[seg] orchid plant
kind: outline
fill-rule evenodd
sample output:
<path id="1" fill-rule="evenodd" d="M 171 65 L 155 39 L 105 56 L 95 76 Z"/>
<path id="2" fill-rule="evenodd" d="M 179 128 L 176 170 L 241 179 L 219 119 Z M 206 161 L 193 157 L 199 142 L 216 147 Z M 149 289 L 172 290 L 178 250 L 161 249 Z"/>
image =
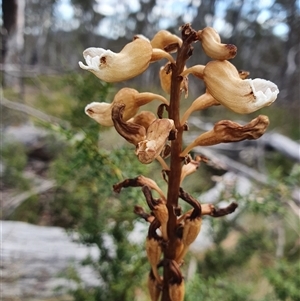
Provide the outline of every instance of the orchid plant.
<path id="1" fill-rule="evenodd" d="M 127 179 L 113 186 L 113 190 L 118 193 L 125 187 L 140 187 L 145 197 L 148 210 L 136 205 L 133 211 L 149 224 L 145 247 L 150 266 L 148 281 L 149 294 L 152 301 L 183 301 L 185 292 L 184 278 L 180 268 L 190 245 L 194 242 L 201 230 L 202 216 L 220 217 L 234 212 L 238 205 L 235 202 L 224 208 L 217 208 L 211 204 L 202 204 L 182 187 L 183 179 L 196 171 L 200 163 L 207 160 L 199 154 L 193 158 L 190 152 L 197 146 L 206 146 L 249 139 L 256 139 L 263 135 L 269 124 L 268 116 L 260 115 L 244 126 L 229 120 L 221 120 L 214 125 L 213 129 L 199 135 L 195 140 L 185 147 L 183 145 L 183 135 L 188 129 L 188 119 L 193 112 L 220 105 L 240 114 L 252 113 L 274 102 L 279 91 L 274 83 L 260 78 L 248 79 L 249 72 L 239 71 L 228 60 L 234 58 L 237 52 L 237 46 L 230 44 L 223 44 L 218 33 L 210 26 L 196 32 L 189 23 L 181 26 L 181 38 L 162 29 L 150 40 L 141 35 L 137 35 L 118 53 L 100 48 L 88 48 L 83 53 L 87 65 L 79 62 L 80 67 L 93 73 L 100 79 L 107 82 L 121 82 L 137 76 L 142 73 L 154 62 L 164 59 L 168 62 L 161 67 L 159 77 L 163 91 L 169 95 L 169 100 L 163 96 L 148 92 L 139 93 L 136 89 L 122 88 L 115 96 L 111 103 L 100 103 L 94 102 L 86 106 L 85 113 L 103 126 L 113 126 L 122 137 L 135 146 L 135 154 L 141 163 L 148 164 L 156 160 L 161 165 L 163 177 L 167 184 L 167 192 L 163 191 L 154 180 L 141 175 L 135 178 Z M 180 115 L 180 102 L 183 94 L 188 95 L 188 78 L 189 74 L 205 82 L 206 92 L 195 99 L 184 113 Z M 193 54 L 193 44 L 200 42 L 202 49 L 212 60 L 205 65 L 186 66 L 188 60 Z M 140 107 L 154 100 L 161 102 L 155 114 L 149 111 L 139 111 Z M 179 203 L 179 198 L 191 206 L 189 211 L 183 213 Z M 167 118 L 162 117 L 166 112 Z M 176 59 L 172 56 L 176 52 Z"/>

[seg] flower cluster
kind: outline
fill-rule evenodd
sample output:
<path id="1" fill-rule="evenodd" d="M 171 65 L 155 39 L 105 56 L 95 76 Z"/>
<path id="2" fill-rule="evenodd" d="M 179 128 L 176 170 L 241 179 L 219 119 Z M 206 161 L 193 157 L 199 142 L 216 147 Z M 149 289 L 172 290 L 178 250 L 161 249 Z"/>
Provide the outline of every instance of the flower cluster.
<path id="1" fill-rule="evenodd" d="M 225 208 L 219 209 L 210 204 L 201 204 L 181 187 L 183 180 L 196 171 L 202 161 L 207 160 L 199 155 L 193 159 L 190 153 L 196 146 L 206 146 L 224 143 L 241 141 L 247 139 L 256 139 L 263 135 L 269 124 L 268 116 L 260 115 L 245 125 L 228 120 L 221 120 L 214 125 L 213 129 L 201 134 L 190 144 L 183 148 L 182 140 L 184 131 L 188 130 L 187 123 L 190 116 L 193 112 L 213 106 L 221 105 L 239 114 L 246 114 L 254 112 L 274 102 L 279 91 L 275 83 L 262 79 L 248 79 L 249 72 L 239 71 L 228 60 L 234 58 L 237 52 L 237 46 L 230 44 L 223 44 L 218 33 L 210 26 L 196 32 L 189 23 L 181 27 L 181 38 L 164 30 L 160 31 L 150 40 L 141 35 L 137 35 L 118 53 L 100 48 L 88 48 L 83 53 L 87 66 L 79 62 L 80 67 L 93 73 L 100 79 L 107 82 L 116 82 L 128 80 L 141 74 L 153 63 L 162 60 L 168 60 L 161 68 L 159 74 L 162 90 L 169 95 L 169 100 L 158 94 L 147 92 L 141 93 L 131 88 L 124 88 L 118 91 L 111 102 L 93 102 L 86 106 L 85 113 L 103 126 L 113 126 L 122 137 L 135 146 L 135 152 L 138 160 L 145 165 L 157 160 L 161 164 L 165 181 L 168 185 L 168 190 L 165 194 L 154 180 L 141 176 L 115 184 L 113 188 L 115 192 L 120 192 L 123 187 L 141 187 L 150 212 L 139 206 L 134 207 L 135 213 L 150 224 L 145 246 L 148 259 L 151 267 L 148 284 L 151 301 L 161 300 L 182 301 L 184 297 L 184 278 L 180 269 L 189 246 L 195 241 L 201 229 L 202 215 L 218 217 L 232 213 L 238 207 L 235 202 Z M 180 99 L 183 92 L 188 95 L 188 75 L 192 75 L 205 83 L 206 92 L 195 99 L 184 113 L 180 115 Z M 205 65 L 185 66 L 194 49 L 192 45 L 199 42 L 203 50 L 212 60 Z M 140 107 L 154 100 L 161 102 L 156 113 L 148 111 L 140 111 Z M 179 197 L 193 208 L 183 214 L 178 203 Z M 169 118 L 163 118 L 164 109 Z M 159 198 L 154 198 L 153 193 L 158 194 Z M 171 54 L 177 53 L 176 60 Z M 161 267 L 163 272 L 158 272 Z"/>

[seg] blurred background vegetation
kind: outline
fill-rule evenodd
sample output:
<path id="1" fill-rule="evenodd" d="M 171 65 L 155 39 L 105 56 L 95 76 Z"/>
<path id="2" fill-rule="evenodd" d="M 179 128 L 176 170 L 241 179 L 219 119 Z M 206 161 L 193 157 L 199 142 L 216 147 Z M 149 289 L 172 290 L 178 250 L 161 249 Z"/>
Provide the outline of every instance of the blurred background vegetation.
<path id="1" fill-rule="evenodd" d="M 153 178 L 165 189 L 158 164 L 143 167 L 136 159 L 132 148 L 110 129 L 99 126 L 84 114 L 84 106 L 93 101 L 111 101 L 115 92 L 124 86 L 163 94 L 157 76 L 160 64 L 153 64 L 140 76 L 127 82 L 113 85 L 103 83 L 90 73 L 82 71 L 77 65 L 86 47 L 109 48 L 117 53 L 136 34 L 143 34 L 150 39 L 159 29 L 166 29 L 176 34 L 180 25 L 189 22 L 197 30 L 211 25 L 219 32 L 224 42 L 238 45 L 238 55 L 231 61 L 239 69 L 250 71 L 250 77 L 260 77 L 276 82 L 281 92 L 273 105 L 258 112 L 269 116 L 271 123 L 268 132 L 280 134 L 292 141 L 299 143 L 300 89 L 300 52 L 299 48 L 300 6 L 296 0 L 241 1 L 209 0 L 164 1 L 154 0 L 117 1 L 91 0 L 2 0 L 1 119 L 1 187 L 3 203 L 2 219 L 65 228 L 69 233 L 78 232 L 80 241 L 87 245 L 96 245 L 100 251 L 98 260 L 88 258 L 81 264 L 92 266 L 98 275 L 99 286 L 87 288 L 76 271 L 69 269 L 64 276 L 76 282 L 78 286 L 69 292 L 72 299 L 80 301 L 123 300 L 149 301 L 146 291 L 148 267 L 143 249 L 144 233 L 132 239 L 133 230 L 140 224 L 133 212 L 133 205 L 145 205 L 140 189 L 128 189 L 119 195 L 112 194 L 112 185 L 124 179 L 142 174 Z M 217 153 L 257 172 L 264 180 L 249 178 L 251 187 L 247 193 L 241 193 L 239 187 L 233 183 L 224 186 L 215 203 L 236 200 L 239 204 L 238 213 L 232 218 L 208 220 L 209 247 L 192 250 L 185 266 L 187 301 L 201 300 L 286 301 L 300 300 L 300 229 L 299 224 L 300 202 L 299 189 L 300 183 L 299 144 L 294 144 L 299 155 L 291 156 L 259 140 L 256 144 L 239 144 L 223 149 L 214 149 Z M 217 184 L 221 184 L 229 168 L 203 164 L 184 184 L 191 194 L 200 198 Z M 219 107 L 192 114 L 203 126 L 224 119 L 246 121 L 257 115 L 239 116 Z M 183 110 L 204 91 L 204 85 L 190 77 L 188 99 L 181 101 Z M 210 60 L 203 52 L 199 44 L 195 44 L 194 54 L 187 64 L 204 64 Z M 51 180 L 50 188 L 38 191 L 32 188 Z M 30 192 L 15 205 L 12 201 L 23 192 Z M 191 123 L 191 133 L 199 132 L 196 124 Z M 243 169 L 234 172 L 237 178 L 244 176 Z M 26 132 L 27 126 L 35 129 L 33 133 Z M 155 106 L 149 104 L 148 109 L 156 110 Z"/>

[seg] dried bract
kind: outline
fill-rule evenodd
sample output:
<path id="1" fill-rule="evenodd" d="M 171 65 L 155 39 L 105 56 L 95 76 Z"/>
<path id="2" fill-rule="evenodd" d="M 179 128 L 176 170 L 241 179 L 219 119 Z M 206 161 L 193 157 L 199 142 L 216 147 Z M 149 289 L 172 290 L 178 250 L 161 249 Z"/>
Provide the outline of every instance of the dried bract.
<path id="1" fill-rule="evenodd" d="M 153 53 L 151 44 L 146 39 L 137 38 L 125 46 L 119 53 L 115 53 L 110 50 L 106 50 L 102 48 L 87 48 L 83 53 L 87 66 L 80 62 L 79 61 L 79 66 L 83 69 L 87 70 L 95 74 L 97 77 L 106 82 L 117 82 L 127 80 L 136 76 L 142 73 L 147 69 L 152 58 Z"/>
<path id="2" fill-rule="evenodd" d="M 231 44 L 225 44 L 221 43 L 221 39 L 218 33 L 211 27 L 207 27 L 202 30 L 199 30 L 197 33 L 198 39 L 201 41 L 203 50 L 207 55 L 213 59 L 218 60 L 226 60 L 231 59 L 235 57 L 237 52 L 237 48 L 235 45 Z"/>
<path id="3" fill-rule="evenodd" d="M 267 80 L 258 78 L 256 79 L 241 79 L 239 73 L 233 64 L 227 61 L 212 61 L 206 64 L 204 71 L 204 81 L 209 92 L 217 101 L 226 107 L 237 113 L 244 114 L 252 113 L 253 112 L 271 104 L 275 101 L 279 92 L 277 85 Z"/>

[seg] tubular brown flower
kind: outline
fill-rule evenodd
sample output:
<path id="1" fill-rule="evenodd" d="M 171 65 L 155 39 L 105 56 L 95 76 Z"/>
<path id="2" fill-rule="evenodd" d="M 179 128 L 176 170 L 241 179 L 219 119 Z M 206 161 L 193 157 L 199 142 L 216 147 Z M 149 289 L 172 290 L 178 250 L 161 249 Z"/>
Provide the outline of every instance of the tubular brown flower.
<path id="1" fill-rule="evenodd" d="M 237 52 L 237 48 L 235 45 L 231 44 L 225 44 L 221 43 L 221 39 L 218 33 L 211 27 L 207 27 L 202 30 L 199 30 L 197 33 L 198 39 L 201 41 L 203 50 L 207 55 L 213 59 L 218 60 L 226 60 L 231 59 L 235 57 Z"/>
<path id="2" fill-rule="evenodd" d="M 230 62 L 225 60 L 226 61 L 212 61 L 208 63 L 204 69 L 204 82 L 209 93 L 221 104 L 235 112 L 241 114 L 246 114 L 251 113 L 263 107 L 268 106 L 275 101 L 279 92 L 278 88 L 274 83 L 260 78 L 252 79 L 242 79 L 236 68 Z"/>
<path id="3" fill-rule="evenodd" d="M 83 69 L 87 70 L 95 74 L 97 77 L 106 82 L 117 82 L 127 80 L 136 76 L 144 72 L 148 67 L 153 55 L 153 50 L 150 42 L 145 39 L 136 38 L 125 46 L 119 53 L 115 53 L 110 50 L 106 50 L 102 48 L 94 48 L 92 47 L 84 50 L 83 55 L 86 61 L 86 65 L 79 61 L 79 66 Z"/>
<path id="4" fill-rule="evenodd" d="M 123 119 L 126 121 L 136 115 L 140 107 L 147 104 L 152 101 L 156 99 L 162 102 L 167 105 L 169 104 L 166 98 L 158 94 L 148 92 L 144 92 L 140 93 L 136 90 L 131 88 L 121 88 L 115 95 L 112 103 L 101 102 L 93 102 L 89 104 L 85 107 L 85 113 L 100 124 L 106 126 L 113 126 L 113 122 L 111 116 L 112 107 L 117 104 L 124 104 L 126 105 L 123 112 Z"/>

